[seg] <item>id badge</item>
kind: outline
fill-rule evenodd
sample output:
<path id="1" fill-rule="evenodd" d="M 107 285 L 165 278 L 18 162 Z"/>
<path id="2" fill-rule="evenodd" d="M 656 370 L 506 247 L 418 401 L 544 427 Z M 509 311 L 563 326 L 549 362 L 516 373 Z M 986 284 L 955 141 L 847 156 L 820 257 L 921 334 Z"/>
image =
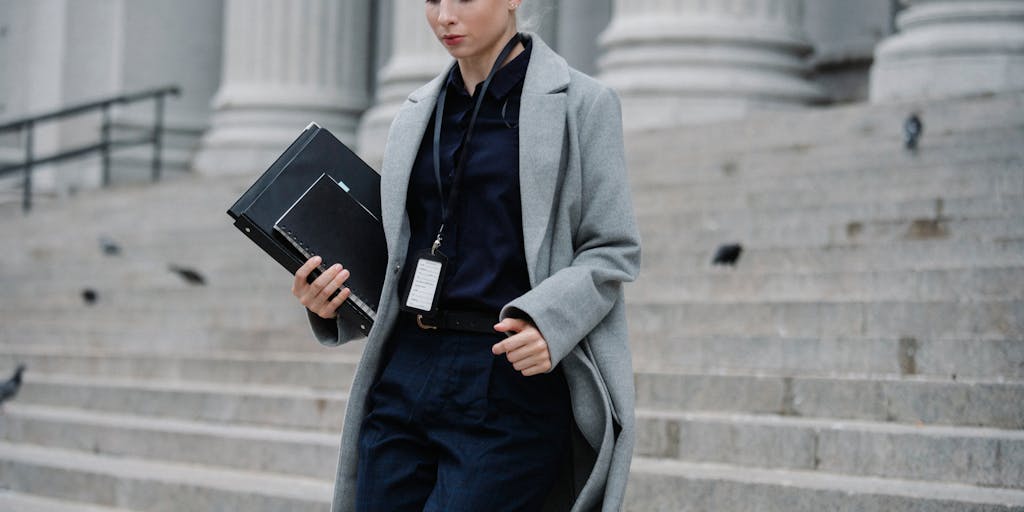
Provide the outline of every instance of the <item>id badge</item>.
<path id="1" fill-rule="evenodd" d="M 401 310 L 423 315 L 430 316 L 437 312 L 440 293 L 444 278 L 447 259 L 440 251 L 433 254 L 429 251 L 422 251 L 416 259 L 416 267 L 412 276 L 408 282 L 401 300 Z"/>

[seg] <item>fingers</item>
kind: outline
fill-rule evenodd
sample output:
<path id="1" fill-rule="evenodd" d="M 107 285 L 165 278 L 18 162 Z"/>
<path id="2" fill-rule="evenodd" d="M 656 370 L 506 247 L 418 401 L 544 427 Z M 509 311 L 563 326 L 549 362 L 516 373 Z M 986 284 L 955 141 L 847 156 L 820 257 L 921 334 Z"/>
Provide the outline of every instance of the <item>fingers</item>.
<path id="1" fill-rule="evenodd" d="M 303 297 L 300 298 L 304 305 L 310 306 L 320 294 L 333 280 L 342 269 L 341 264 L 335 264 L 325 271 L 306 287 L 306 291 Z"/>
<path id="2" fill-rule="evenodd" d="M 506 354 L 521 347 L 528 340 L 528 336 L 522 333 L 518 333 L 492 346 L 492 354 L 497 355 Z"/>
<path id="3" fill-rule="evenodd" d="M 530 323 L 524 320 L 513 318 L 506 318 L 494 326 L 495 331 L 504 333 L 511 332 L 520 332 L 532 325 Z"/>
<path id="4" fill-rule="evenodd" d="M 550 357 L 546 350 L 545 352 L 532 355 L 520 360 L 512 365 L 515 370 L 522 372 L 530 368 L 542 366 L 546 364 L 550 365 Z"/>
<path id="5" fill-rule="evenodd" d="M 549 359 L 544 362 L 521 371 L 521 374 L 527 377 L 543 374 L 548 372 L 553 368 Z"/>
<path id="6" fill-rule="evenodd" d="M 349 297 L 350 292 L 347 288 L 343 289 L 343 285 L 350 275 L 349 271 L 345 269 L 339 264 L 335 264 L 325 271 L 311 283 L 307 283 L 308 276 L 318 265 L 321 260 L 319 257 L 314 257 L 309 260 L 297 271 L 293 287 L 293 293 L 305 307 L 322 318 L 330 319 L 335 317 L 337 308 Z M 331 297 L 337 290 L 342 290 L 335 297 Z"/>
<path id="7" fill-rule="evenodd" d="M 340 270 L 330 281 L 330 282 L 323 287 L 319 293 L 319 298 L 322 298 L 324 302 L 327 302 L 329 298 L 333 295 L 335 291 L 339 290 L 350 275 L 350 272 L 346 269 L 341 269 L 341 265 L 337 265 Z"/>
<path id="8" fill-rule="evenodd" d="M 552 367 L 549 348 L 547 343 L 537 328 L 528 322 L 516 321 L 526 325 L 518 333 L 492 346 L 492 352 L 496 355 L 504 354 L 515 370 L 519 371 L 525 376 L 535 375 L 548 372 Z M 502 333 L 501 328 L 512 327 L 505 322 L 511 319 L 507 319 L 494 327 Z"/>
<path id="9" fill-rule="evenodd" d="M 297 298 L 301 298 L 305 291 L 305 287 L 309 285 L 307 281 L 309 275 L 323 260 L 318 256 L 313 256 L 302 265 L 296 272 L 292 288 L 292 292 Z"/>

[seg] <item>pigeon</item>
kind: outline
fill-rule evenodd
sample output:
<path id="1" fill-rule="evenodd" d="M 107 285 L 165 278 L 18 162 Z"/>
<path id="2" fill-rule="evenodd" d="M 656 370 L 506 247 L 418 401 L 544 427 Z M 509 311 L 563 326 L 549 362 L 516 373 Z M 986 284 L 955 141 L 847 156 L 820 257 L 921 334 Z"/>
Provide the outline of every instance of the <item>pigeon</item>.
<path id="1" fill-rule="evenodd" d="M 740 244 L 727 244 L 719 247 L 714 255 L 712 263 L 714 265 L 724 265 L 735 266 L 738 261 L 743 249 Z"/>
<path id="2" fill-rule="evenodd" d="M 923 123 L 916 113 L 912 113 L 905 121 L 903 126 L 904 134 L 904 145 L 907 150 L 913 152 L 917 150 L 919 142 L 924 130 Z"/>
<path id="3" fill-rule="evenodd" d="M 104 255 L 111 256 L 117 256 L 121 254 L 121 249 L 119 245 L 111 238 L 105 235 L 101 235 L 99 238 L 99 242 L 101 250 Z"/>
<path id="4" fill-rule="evenodd" d="M 168 268 L 171 271 L 177 274 L 187 283 L 191 285 L 200 286 L 205 285 L 205 277 L 197 271 L 193 269 L 179 266 L 171 263 Z"/>
<path id="5" fill-rule="evenodd" d="M 90 288 L 82 289 L 81 295 L 83 300 L 85 304 L 90 306 L 95 304 L 98 299 L 98 294 L 95 290 Z"/>
<path id="6" fill-rule="evenodd" d="M 16 369 L 14 375 L 9 379 L 1 384 L 0 385 L 0 406 L 8 400 L 13 399 L 20 389 L 22 381 L 22 374 L 25 369 L 25 364 L 19 364 Z"/>

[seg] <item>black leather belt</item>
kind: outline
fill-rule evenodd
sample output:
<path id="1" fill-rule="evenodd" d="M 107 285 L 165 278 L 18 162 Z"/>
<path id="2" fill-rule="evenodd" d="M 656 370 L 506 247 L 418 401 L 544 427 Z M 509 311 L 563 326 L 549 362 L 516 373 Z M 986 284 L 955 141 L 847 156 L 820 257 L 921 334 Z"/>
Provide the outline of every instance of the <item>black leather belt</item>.
<path id="1" fill-rule="evenodd" d="M 416 324 L 423 330 L 449 330 L 488 334 L 497 334 L 493 327 L 498 321 L 498 313 L 485 313 L 477 311 L 445 310 L 439 312 L 434 316 L 428 318 L 421 315 L 416 315 Z"/>

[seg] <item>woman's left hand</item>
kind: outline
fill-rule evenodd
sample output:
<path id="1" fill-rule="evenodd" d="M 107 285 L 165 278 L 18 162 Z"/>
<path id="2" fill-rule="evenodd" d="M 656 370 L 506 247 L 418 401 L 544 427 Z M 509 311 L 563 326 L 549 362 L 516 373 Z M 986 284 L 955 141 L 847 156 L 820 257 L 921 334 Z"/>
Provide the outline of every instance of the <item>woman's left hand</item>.
<path id="1" fill-rule="evenodd" d="M 494 355 L 505 354 L 509 362 L 513 365 L 514 369 L 526 376 L 536 375 L 548 372 L 552 367 L 548 344 L 536 326 L 529 321 L 512 318 L 506 318 L 494 326 L 495 331 L 506 333 L 513 332 L 513 335 L 493 346 L 492 351 Z"/>

